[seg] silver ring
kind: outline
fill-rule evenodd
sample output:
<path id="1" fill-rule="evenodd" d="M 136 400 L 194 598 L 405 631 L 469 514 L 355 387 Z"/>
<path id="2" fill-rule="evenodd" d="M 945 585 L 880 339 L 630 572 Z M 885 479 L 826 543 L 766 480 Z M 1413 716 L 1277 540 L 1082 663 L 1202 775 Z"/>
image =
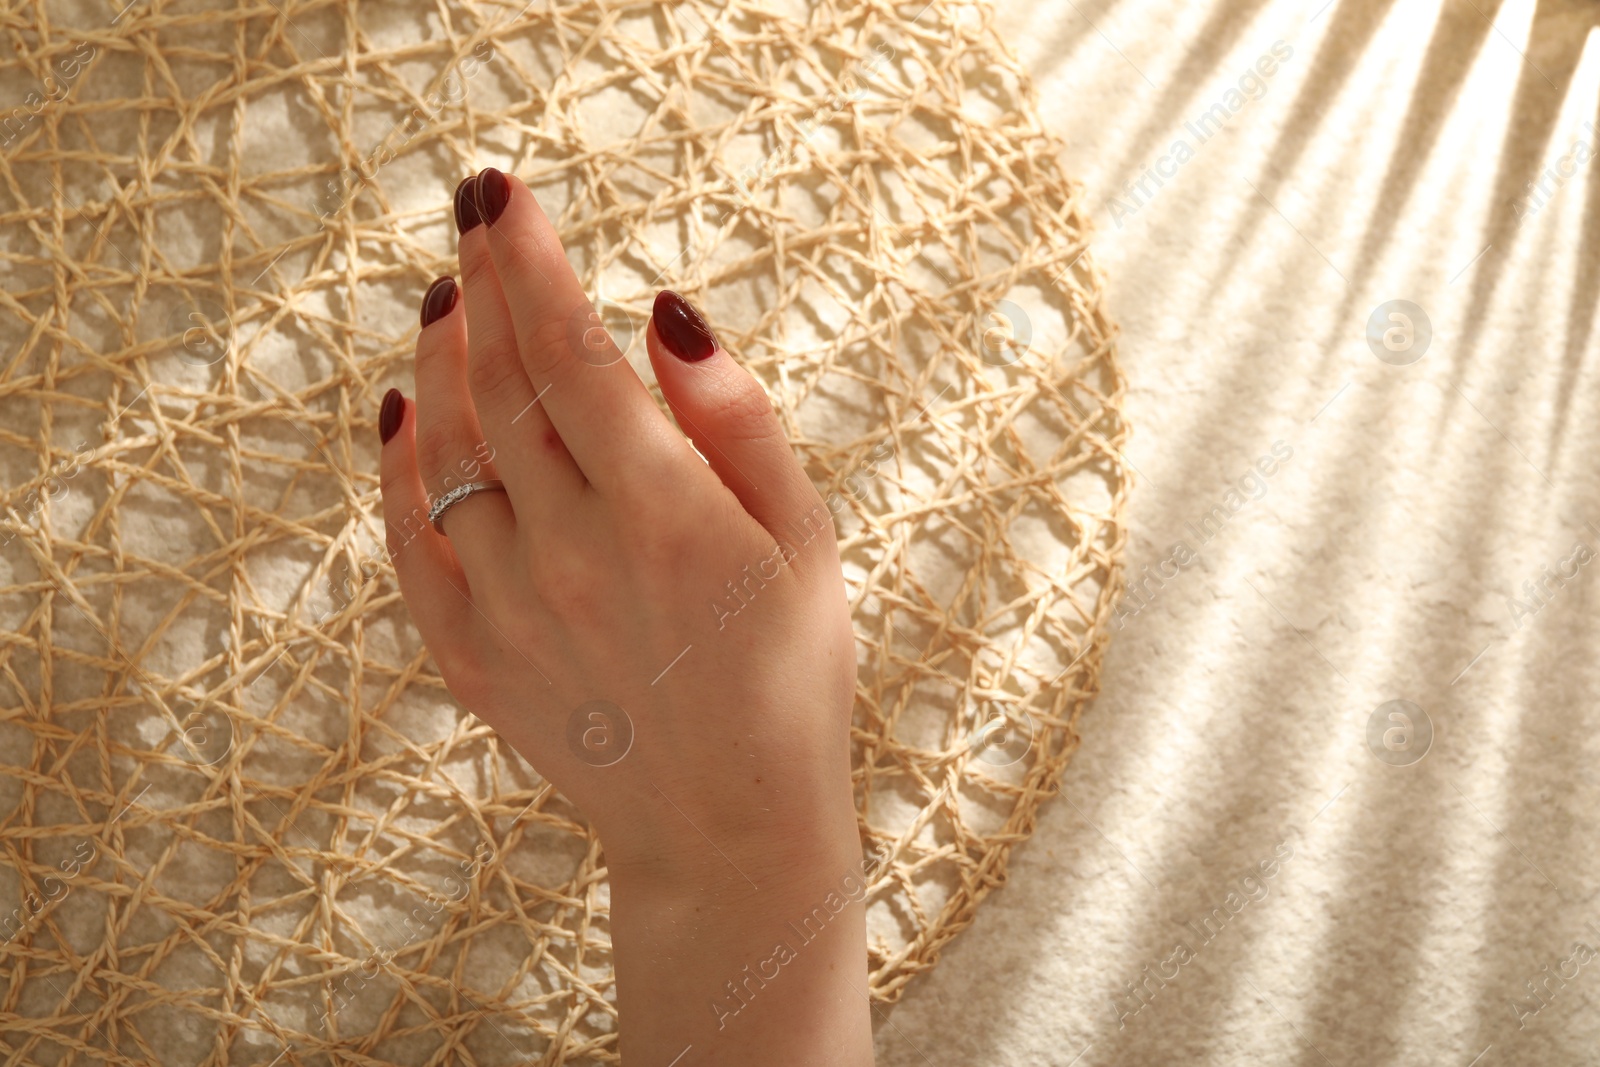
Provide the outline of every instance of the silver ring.
<path id="1" fill-rule="evenodd" d="M 477 492 L 489 490 L 505 492 L 503 481 L 496 479 L 466 483 L 448 491 L 437 498 L 430 507 L 428 518 L 434 530 L 442 536 L 445 532 L 441 524 L 442 517 L 451 507 Z"/>

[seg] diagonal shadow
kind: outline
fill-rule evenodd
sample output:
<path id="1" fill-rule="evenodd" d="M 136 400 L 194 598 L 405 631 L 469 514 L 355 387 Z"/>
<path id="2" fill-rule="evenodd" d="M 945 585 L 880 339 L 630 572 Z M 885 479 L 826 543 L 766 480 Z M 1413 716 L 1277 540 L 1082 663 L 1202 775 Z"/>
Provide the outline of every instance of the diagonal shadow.
<path id="1" fill-rule="evenodd" d="M 1371 216 L 1375 221 L 1399 217 L 1412 194 L 1446 120 L 1458 102 L 1459 93 L 1486 39 L 1493 33 L 1491 22 L 1503 0 L 1466 0 L 1442 8 L 1415 83 L 1407 113 Z M 1275 202 L 1325 113 L 1374 36 L 1392 0 L 1364 0 L 1335 7 L 1334 21 L 1263 169 L 1260 190 L 1270 202 Z M 1388 226 L 1368 226 L 1336 322 L 1347 322 L 1362 294 L 1362 287 L 1395 234 Z M 1232 240 L 1235 246 L 1249 239 L 1261 216 L 1252 212 L 1236 227 Z M 1220 292 L 1234 272 L 1235 263 L 1225 263 L 1213 281 L 1212 294 Z"/>
<path id="2" fill-rule="evenodd" d="M 1498 163 L 1484 245 L 1489 250 L 1474 265 L 1468 313 L 1460 334 L 1464 342 L 1455 355 L 1453 383 L 1459 386 L 1472 359 L 1505 270 L 1501 269 L 1529 222 L 1559 193 L 1559 183 L 1551 179 L 1553 168 L 1541 166 L 1548 151 L 1565 145 L 1550 144 L 1562 105 L 1576 70 L 1588 31 L 1600 25 L 1600 10 L 1581 0 L 1540 0 L 1535 12 L 1528 45 Z M 1582 350 L 1592 329 L 1597 280 L 1593 260 L 1600 243 L 1600 220 L 1595 219 L 1595 185 L 1591 174 L 1589 201 L 1560 379 L 1563 389 L 1550 435 L 1552 446 L 1564 436 L 1566 411 Z M 1454 401 L 1439 417 L 1446 418 L 1454 411 Z"/>
<path id="3" fill-rule="evenodd" d="M 1394 0 L 1356 0 L 1336 5 L 1330 17 L 1331 23 L 1325 40 L 1314 58 L 1304 86 L 1296 98 L 1271 151 L 1259 181 L 1260 191 L 1272 202 L 1277 202 L 1287 174 L 1294 169 L 1306 149 L 1356 65 L 1355 61 L 1368 47 Z M 1252 212 L 1239 221 L 1230 236 L 1229 247 L 1241 247 L 1250 240 L 1262 215 Z M 1234 261 L 1227 261 L 1213 282 L 1213 292 L 1220 292 L 1233 272 Z"/>
<path id="4" fill-rule="evenodd" d="M 1134 161 L 1147 159 L 1164 133 L 1171 128 L 1172 117 L 1186 113 L 1189 104 L 1218 72 L 1221 59 L 1227 56 L 1252 25 L 1257 14 L 1266 4 L 1268 0 L 1239 0 L 1235 3 L 1218 5 L 1212 9 L 1204 24 L 1194 35 L 1196 45 L 1188 50 L 1179 68 L 1167 81 L 1158 101 L 1149 107 L 1147 119 L 1122 153 L 1113 174 L 1140 174 L 1146 168 Z"/>
<path id="5" fill-rule="evenodd" d="M 1583 356 L 1594 327 L 1596 301 L 1600 299 L 1600 239 L 1600 167 L 1590 161 L 1586 185 L 1587 190 L 1571 295 L 1569 300 L 1567 328 L 1547 448 L 1553 464 L 1560 453 L 1574 398 Z M 1600 127 L 1600 106 L 1586 135 L 1592 153 L 1596 145 L 1595 129 Z"/>

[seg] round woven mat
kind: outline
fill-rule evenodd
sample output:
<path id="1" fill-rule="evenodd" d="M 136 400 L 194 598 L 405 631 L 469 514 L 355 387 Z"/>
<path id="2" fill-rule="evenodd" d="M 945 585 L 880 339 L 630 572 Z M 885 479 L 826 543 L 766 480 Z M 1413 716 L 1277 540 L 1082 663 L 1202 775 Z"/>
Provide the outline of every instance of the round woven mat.
<path id="1" fill-rule="evenodd" d="M 8 1063 L 614 1063 L 616 1027 L 603 855 L 578 813 L 444 691 L 383 562 L 374 420 L 385 387 L 407 385 L 421 291 L 454 264 L 449 192 L 462 175 L 495 164 L 527 179 L 556 223 L 606 325 L 648 381 L 641 330 L 658 287 L 683 291 L 771 392 L 799 454 L 835 510 L 860 651 L 853 752 L 865 850 L 884 855 L 868 904 L 872 995 L 888 1002 L 970 921 L 1075 749 L 1074 723 L 1095 686 L 1123 550 L 1122 384 L 1079 204 L 1017 66 L 977 4 L 757 6 L 635 3 L 108 3 L 31 0 L 0 14 L 0 236 L 0 466 L 7 508 L 0 536 L 0 1051 Z"/>

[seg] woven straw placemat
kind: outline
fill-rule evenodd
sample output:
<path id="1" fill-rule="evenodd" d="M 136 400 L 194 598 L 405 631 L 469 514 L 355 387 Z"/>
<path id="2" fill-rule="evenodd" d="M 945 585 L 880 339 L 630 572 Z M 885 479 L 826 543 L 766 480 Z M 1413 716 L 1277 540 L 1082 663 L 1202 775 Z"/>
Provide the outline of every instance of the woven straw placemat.
<path id="1" fill-rule="evenodd" d="M 454 264 L 449 192 L 462 175 L 495 164 L 527 179 L 556 223 L 605 323 L 648 381 L 641 330 L 658 287 L 686 294 L 770 391 L 799 453 L 836 514 L 860 652 L 853 752 L 865 854 L 875 857 L 869 911 L 871 995 L 891 1002 L 973 916 L 1076 748 L 1074 723 L 1095 686 L 1123 550 L 1122 380 L 1078 201 L 1016 63 L 977 4 L 375 3 L 351 0 L 85 3 L 31 0 L 0 16 L 0 470 L 7 508 L 0 534 L 0 1055 L 16 1063 L 614 1063 L 616 1032 L 603 854 L 576 811 L 449 697 L 409 621 L 381 547 L 374 417 L 386 386 L 407 385 L 419 295 Z"/>

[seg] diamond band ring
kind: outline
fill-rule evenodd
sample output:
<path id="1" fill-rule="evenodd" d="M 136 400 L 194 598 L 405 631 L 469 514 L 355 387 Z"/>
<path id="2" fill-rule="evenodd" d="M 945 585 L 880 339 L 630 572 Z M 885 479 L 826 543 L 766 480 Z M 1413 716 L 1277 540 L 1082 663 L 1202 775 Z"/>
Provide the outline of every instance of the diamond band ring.
<path id="1" fill-rule="evenodd" d="M 431 505 L 428 516 L 429 521 L 437 533 L 444 535 L 444 530 L 441 523 L 444 515 L 450 508 L 470 496 L 481 491 L 492 490 L 504 492 L 503 481 L 496 479 L 465 483 L 439 496 Z"/>

